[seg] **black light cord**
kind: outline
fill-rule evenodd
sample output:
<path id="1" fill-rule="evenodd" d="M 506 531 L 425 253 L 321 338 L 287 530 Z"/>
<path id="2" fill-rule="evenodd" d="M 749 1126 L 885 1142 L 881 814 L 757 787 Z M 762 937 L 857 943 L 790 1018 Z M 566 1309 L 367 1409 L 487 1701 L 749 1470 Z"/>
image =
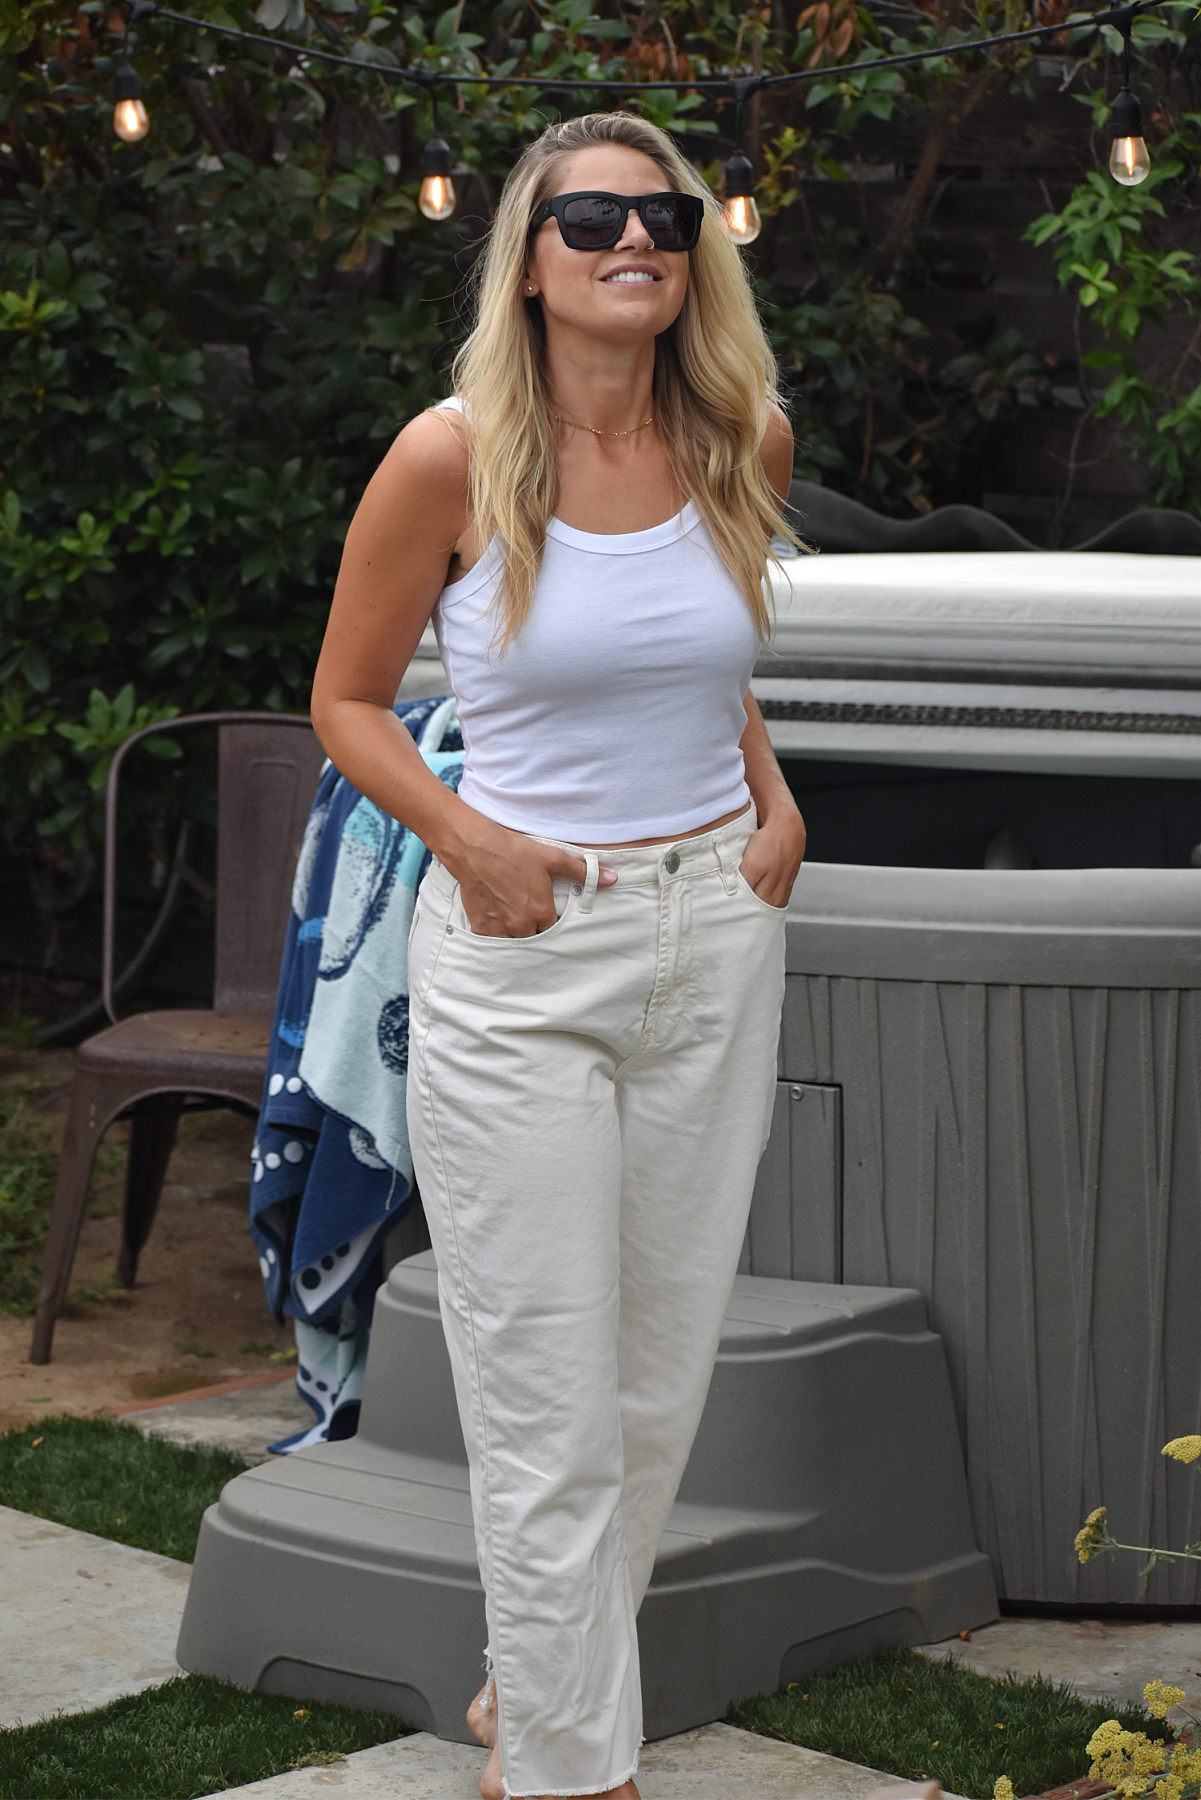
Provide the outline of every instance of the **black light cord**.
<path id="1" fill-rule="evenodd" d="M 595 78 L 558 78 L 551 76 L 492 76 L 465 72 L 429 71 L 358 59 L 226 25 L 215 24 L 159 6 L 152 0 L 135 0 L 131 10 L 132 24 L 154 17 L 275 49 L 291 51 L 297 59 L 330 63 L 430 90 L 434 97 L 439 84 L 512 88 L 520 86 L 556 90 L 608 88 L 632 92 L 661 89 L 732 93 L 740 109 L 753 94 L 789 84 L 908 65 L 976 51 L 988 51 L 1068 30 L 1095 29 L 1110 23 L 1123 32 L 1128 66 L 1131 27 L 1135 18 L 1164 0 L 1131 0 L 1130 4 L 1102 9 L 1087 20 L 1057 23 L 951 44 L 934 46 L 887 57 L 861 59 L 853 64 L 833 64 L 771 76 L 763 74 L 682 80 L 621 81 L 599 76 Z"/>

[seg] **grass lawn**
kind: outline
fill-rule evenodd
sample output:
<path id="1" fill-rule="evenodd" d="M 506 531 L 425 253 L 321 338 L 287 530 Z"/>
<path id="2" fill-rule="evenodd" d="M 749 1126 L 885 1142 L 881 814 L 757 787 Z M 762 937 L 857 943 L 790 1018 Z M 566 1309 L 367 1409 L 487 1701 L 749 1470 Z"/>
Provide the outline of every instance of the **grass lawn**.
<path id="1" fill-rule="evenodd" d="M 1170 1734 L 1139 1707 L 1121 1709 L 1089 1703 L 1043 1678 L 997 1680 L 902 1649 L 815 1673 L 774 1695 L 751 1697 L 737 1704 L 728 1715 L 732 1724 L 888 1772 L 903 1780 L 937 1779 L 947 1791 L 975 1800 L 992 1800 L 995 1780 L 1007 1774 L 1017 1796 L 1037 1795 L 1082 1776 L 1089 1766 L 1085 1746 L 1098 1725 L 1112 1716 L 1156 1739 Z"/>
<path id="2" fill-rule="evenodd" d="M 245 1692 L 209 1677 L 187 1676 L 118 1700 L 100 1709 L 0 1732 L 0 1800 L 189 1800 L 304 1766 L 337 1761 L 340 1756 L 405 1734 L 405 1725 L 393 1715 Z"/>
<path id="3" fill-rule="evenodd" d="M 246 1468 L 242 1459 L 225 1451 L 177 1446 L 160 1439 L 145 1439 L 135 1427 L 112 1420 L 79 1418 L 60 1413 L 0 1436 L 0 1504 L 181 1561 L 192 1561 L 203 1511 L 216 1500 L 223 1485 Z"/>

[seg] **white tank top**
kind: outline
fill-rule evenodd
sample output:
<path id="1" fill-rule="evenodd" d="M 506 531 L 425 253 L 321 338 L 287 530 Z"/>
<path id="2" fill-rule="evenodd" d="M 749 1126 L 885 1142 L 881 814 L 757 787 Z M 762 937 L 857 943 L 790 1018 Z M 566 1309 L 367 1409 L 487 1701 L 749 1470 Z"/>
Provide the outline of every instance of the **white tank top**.
<path id="1" fill-rule="evenodd" d="M 747 724 L 743 701 L 760 646 L 746 599 L 721 560 L 692 502 L 678 516 L 645 530 L 615 535 L 582 532 L 552 517 L 529 616 L 502 654 L 497 599 L 501 561 L 494 543 L 464 577 L 443 589 L 433 613 L 434 629 L 458 711 L 465 746 L 460 798 L 499 824 L 530 834 L 578 843 L 609 843 L 681 834 L 741 808 L 750 799 L 739 742 Z"/>

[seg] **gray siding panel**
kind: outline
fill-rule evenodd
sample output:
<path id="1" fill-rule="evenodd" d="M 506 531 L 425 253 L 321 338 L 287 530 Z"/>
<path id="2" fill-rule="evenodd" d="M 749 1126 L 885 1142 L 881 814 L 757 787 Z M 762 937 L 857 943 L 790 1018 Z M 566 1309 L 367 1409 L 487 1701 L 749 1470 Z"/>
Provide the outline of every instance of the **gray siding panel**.
<path id="1" fill-rule="evenodd" d="M 1139 1558 L 1127 1555 L 1078 1566 L 1071 1541 L 1089 1509 L 1106 1503 L 1112 1532 L 1124 1541 L 1176 1548 L 1201 1536 L 1201 1481 L 1160 1455 L 1161 1444 L 1201 1425 L 1201 1006 L 1196 988 L 1123 985 L 1122 942 L 1115 942 L 1110 987 L 899 979 L 801 973 L 807 927 L 792 923 L 781 1067 L 783 1076 L 842 1090 L 842 1281 L 919 1289 L 946 1347 L 978 1540 L 993 1558 L 1000 1592 L 1016 1600 L 1196 1602 L 1197 1565 L 1161 1565 L 1143 1586 Z M 798 1165 L 786 1082 L 781 1084 L 775 1139 L 756 1197 L 755 1232 L 781 1256 L 783 1217 L 772 1226 L 758 1215 L 783 1205 L 784 1151 L 789 1162 L 788 1230 L 800 1241 L 805 1203 L 825 1205 L 811 1145 Z M 860 931 L 845 936 L 836 960 L 853 967 Z M 1189 949 L 1201 948 L 1201 883 L 1197 882 L 1198 931 Z M 836 928 L 827 920 L 822 940 L 828 953 Z"/>

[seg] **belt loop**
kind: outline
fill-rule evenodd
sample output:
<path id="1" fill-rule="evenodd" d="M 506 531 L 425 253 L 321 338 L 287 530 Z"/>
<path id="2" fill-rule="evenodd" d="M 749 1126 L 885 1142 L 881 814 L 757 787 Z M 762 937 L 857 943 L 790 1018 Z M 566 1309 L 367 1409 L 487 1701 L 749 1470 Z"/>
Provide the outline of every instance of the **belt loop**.
<path id="1" fill-rule="evenodd" d="M 734 895 L 737 890 L 737 874 L 738 862 L 735 856 L 735 847 L 729 838 L 720 832 L 715 839 L 714 847 L 728 895 Z"/>
<path id="2" fill-rule="evenodd" d="M 577 911 L 582 914 L 590 913 L 599 882 L 599 856 L 594 852 L 583 851 L 587 873 Z"/>

